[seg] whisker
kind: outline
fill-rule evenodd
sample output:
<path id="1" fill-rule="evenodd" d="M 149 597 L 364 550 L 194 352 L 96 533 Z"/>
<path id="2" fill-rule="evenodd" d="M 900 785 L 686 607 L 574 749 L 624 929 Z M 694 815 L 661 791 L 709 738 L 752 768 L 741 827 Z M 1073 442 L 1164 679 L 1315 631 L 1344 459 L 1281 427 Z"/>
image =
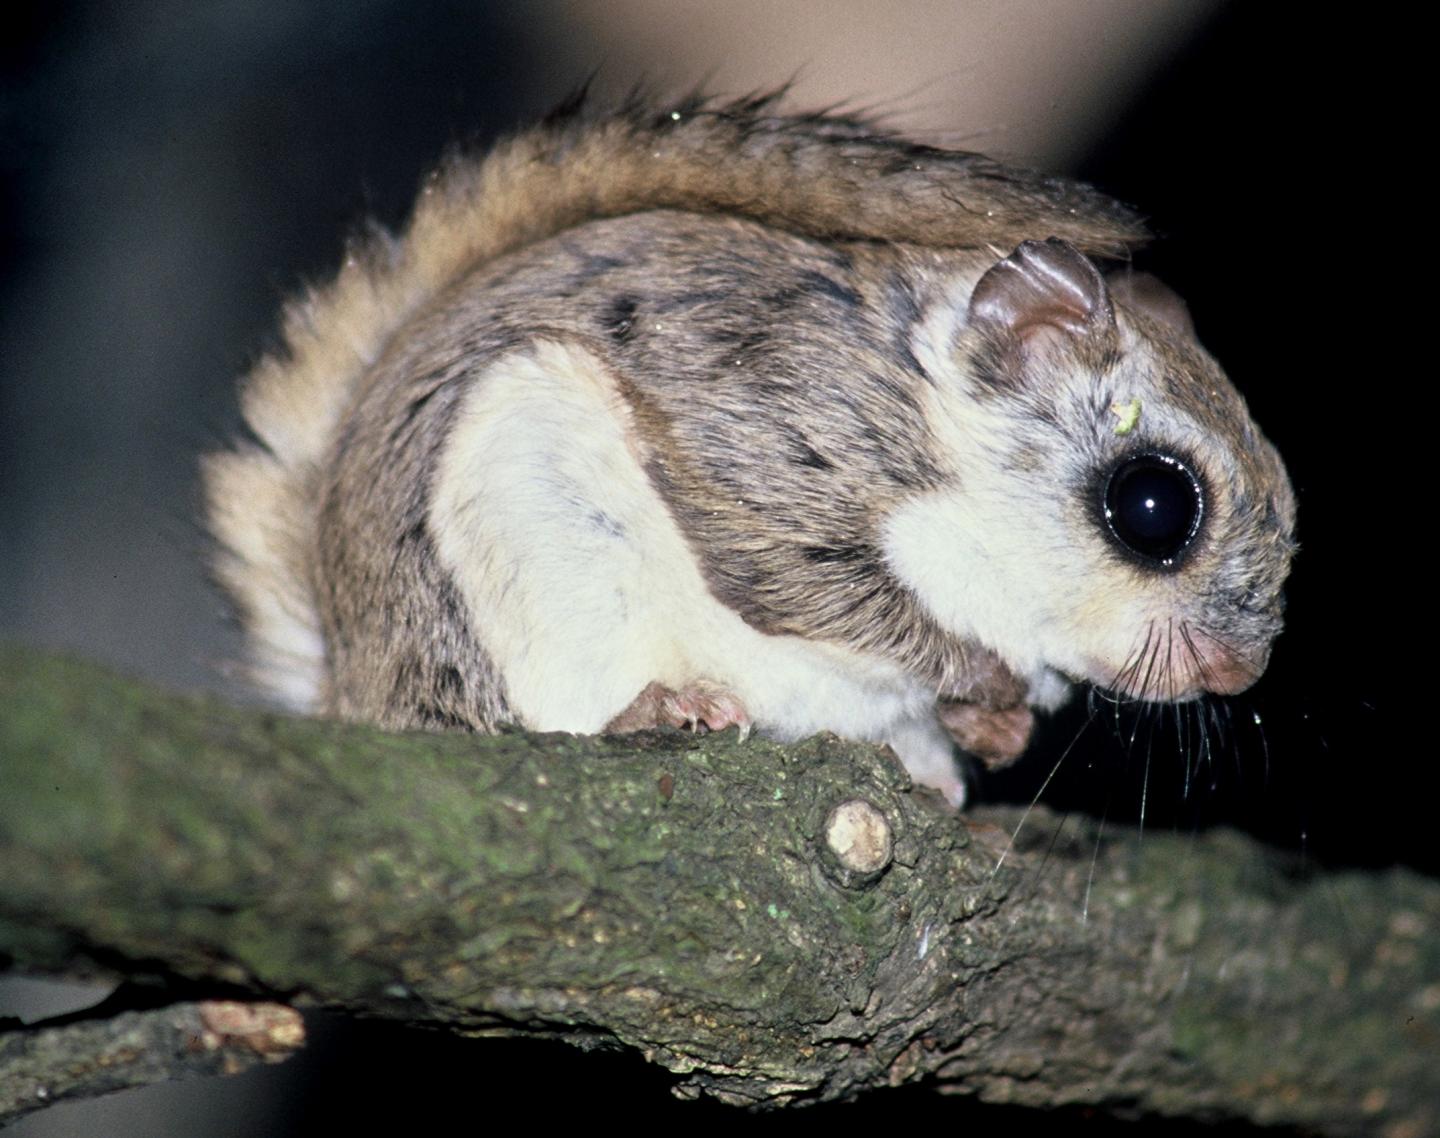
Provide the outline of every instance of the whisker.
<path id="1" fill-rule="evenodd" d="M 1088 719 L 1077 731 L 1054 764 L 1026 807 L 1010 836 L 1005 848 L 999 856 L 986 881 L 987 886 L 991 883 L 1014 848 L 1020 834 L 1034 809 L 1068 757 L 1080 740 L 1089 724 Z"/>
<path id="2" fill-rule="evenodd" d="M 1135 751 L 1139 732 L 1146 713 L 1145 709 L 1150 705 L 1141 702 L 1135 705 L 1135 713 L 1133 717 L 1128 740 L 1124 740 L 1127 759 L 1132 759 Z"/>
<path id="3" fill-rule="evenodd" d="M 1139 669 L 1150 653 L 1151 644 L 1154 633 L 1153 621 L 1147 625 L 1145 637 L 1139 648 L 1128 657 L 1126 661 L 1112 679 L 1109 686 L 1118 694 L 1123 695 L 1128 692 Z"/>
<path id="4" fill-rule="evenodd" d="M 1174 652 L 1174 640 L 1175 632 L 1173 618 L 1167 621 L 1166 648 L 1164 676 L 1165 684 L 1170 703 L 1174 703 L 1177 695 L 1175 685 Z"/>
<path id="5" fill-rule="evenodd" d="M 1152 768 L 1153 751 L 1155 736 L 1155 718 L 1163 718 L 1162 706 L 1152 703 L 1145 704 L 1150 718 L 1150 729 L 1147 733 L 1144 763 L 1142 777 L 1141 796 L 1138 823 L 1139 841 L 1143 841 L 1148 805 L 1149 785 Z"/>
<path id="6" fill-rule="evenodd" d="M 1192 779 L 1194 771 L 1194 755 L 1191 748 L 1188 726 L 1190 705 L 1176 707 L 1176 728 L 1177 744 L 1184 767 L 1182 786 L 1182 798 L 1187 801 L 1190 799 L 1192 790 Z"/>
<path id="7" fill-rule="evenodd" d="M 1197 633 L 1215 644 L 1230 657 L 1239 662 L 1257 676 L 1263 672 L 1263 666 L 1253 657 L 1241 652 L 1227 641 L 1203 628 L 1196 628 Z"/>
<path id="8" fill-rule="evenodd" d="M 1235 739 L 1231 721 L 1231 706 L 1223 700 L 1206 700 L 1218 748 L 1239 750 L 1233 746 Z M 1219 768 L 1219 764 L 1212 748 L 1207 754 L 1207 761 L 1210 765 L 1212 785 L 1216 782 Z"/>
<path id="9" fill-rule="evenodd" d="M 1144 697 L 1140 694 L 1150 690 L 1150 686 L 1153 679 L 1159 656 L 1160 638 L 1152 620 L 1148 630 L 1144 655 L 1142 659 L 1143 669 L 1137 673 L 1139 692 L 1134 693 L 1138 699 Z"/>
<path id="10" fill-rule="evenodd" d="M 1157 636 L 1149 653 L 1143 677 L 1141 691 L 1146 692 L 1154 690 L 1151 685 L 1154 678 L 1159 661 L 1159 653 L 1161 645 L 1161 639 Z"/>
<path id="11" fill-rule="evenodd" d="M 1212 670 L 1198 650 L 1193 638 L 1191 629 L 1188 622 L 1182 621 L 1180 627 L 1180 634 L 1184 645 L 1191 662 L 1202 680 L 1206 690 L 1212 690 L 1215 686 L 1215 678 Z"/>
<path id="12" fill-rule="evenodd" d="M 1212 701 L 1204 699 L 1195 703 L 1196 726 L 1200 739 L 1200 747 L 1197 757 L 1197 779 L 1202 771 L 1208 774 L 1213 773 L 1213 752 L 1216 732 L 1211 729 L 1215 714 Z M 1213 776 L 1210 786 L 1213 792 Z"/>
<path id="13" fill-rule="evenodd" d="M 1156 669 L 1160 644 L 1158 638 L 1154 638 L 1154 644 L 1148 649 L 1143 678 L 1141 684 L 1141 691 L 1151 691 L 1151 683 Z M 1133 753 L 1143 715 L 1136 718 L 1128 743 L 1128 750 Z M 1150 701 L 1141 700 L 1140 706 L 1145 707 L 1150 706 Z M 1150 644 L 1151 637 L 1147 635 L 1147 644 Z"/>
<path id="14" fill-rule="evenodd" d="M 1099 855 L 1113 792 L 1113 780 L 1109 789 L 1107 789 L 1105 802 L 1100 816 L 1087 877 L 1081 915 L 1082 923 L 1088 923 L 1088 912 Z"/>
<path id="15" fill-rule="evenodd" d="M 1259 711 L 1252 706 L 1251 713 L 1253 722 L 1260 739 L 1262 754 L 1262 772 L 1263 784 L 1269 786 L 1271 774 L 1270 765 L 1270 755 L 1267 736 L 1264 727 L 1263 721 Z"/>

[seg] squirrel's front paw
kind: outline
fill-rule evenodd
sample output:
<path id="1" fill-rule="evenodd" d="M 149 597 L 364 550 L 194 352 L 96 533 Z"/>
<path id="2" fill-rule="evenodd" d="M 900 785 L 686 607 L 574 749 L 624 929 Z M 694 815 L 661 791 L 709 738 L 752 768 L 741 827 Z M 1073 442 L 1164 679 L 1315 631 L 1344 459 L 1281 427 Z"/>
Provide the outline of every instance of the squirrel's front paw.
<path id="1" fill-rule="evenodd" d="M 698 733 L 722 730 L 731 726 L 739 727 L 742 739 L 748 735 L 751 725 L 747 711 L 736 696 L 720 687 L 698 680 L 677 691 L 656 681 L 647 685 L 627 707 L 605 724 L 605 733 L 626 733 L 662 726 L 686 727 Z"/>
<path id="2" fill-rule="evenodd" d="M 985 707 L 978 704 L 943 700 L 938 705 L 938 714 L 942 725 L 963 750 L 977 758 L 991 769 L 1007 766 L 1019 757 L 1027 746 L 1035 721 L 1029 706 L 1021 705 L 999 709 Z"/>

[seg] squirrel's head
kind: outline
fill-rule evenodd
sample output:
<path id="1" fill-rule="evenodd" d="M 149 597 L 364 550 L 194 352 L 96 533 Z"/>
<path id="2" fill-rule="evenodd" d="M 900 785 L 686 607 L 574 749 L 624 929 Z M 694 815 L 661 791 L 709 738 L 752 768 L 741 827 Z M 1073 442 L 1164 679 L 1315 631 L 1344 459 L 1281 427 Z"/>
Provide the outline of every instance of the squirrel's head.
<path id="1" fill-rule="evenodd" d="M 957 277 L 942 288 L 918 327 L 912 349 L 931 379 L 927 411 L 935 450 L 947 467 L 946 485 L 908 500 L 887 517 L 885 546 L 891 567 L 949 631 L 990 647 L 1018 673 L 1037 679 L 1051 671 L 1107 687 L 1129 697 L 1168 701 L 1243 691 L 1261 674 L 1282 621 L 1282 588 L 1293 552 L 1294 497 L 1277 452 L 1257 430 L 1240 395 L 1195 339 L 1181 301 L 1151 277 L 1123 276 L 1111 283 L 1072 245 L 1053 239 L 1026 242 L 975 280 Z"/>

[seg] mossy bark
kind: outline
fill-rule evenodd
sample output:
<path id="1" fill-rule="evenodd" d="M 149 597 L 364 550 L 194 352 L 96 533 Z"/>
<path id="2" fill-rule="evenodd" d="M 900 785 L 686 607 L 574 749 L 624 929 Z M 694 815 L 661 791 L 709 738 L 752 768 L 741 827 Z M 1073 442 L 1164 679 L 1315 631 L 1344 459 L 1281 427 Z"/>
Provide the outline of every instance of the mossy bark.
<path id="1" fill-rule="evenodd" d="M 1440 887 L 1406 872 L 1312 876 L 1234 834 L 1101 838 L 1081 824 L 1053 843 L 1054 821 L 1033 813 L 1012 842 L 1019 815 L 982 809 L 960 818 L 918 792 L 885 753 L 825 736 L 794 745 L 664 732 L 610 740 L 556 735 L 396 735 L 160 693 L 88 665 L 16 649 L 0 651 L 0 956 L 29 971 L 172 975 L 302 1005 L 318 1004 L 474 1032 L 556 1035 L 577 1043 L 627 1045 L 686 1077 L 681 1090 L 759 1106 L 848 1097 L 870 1087 L 921 1080 L 990 1099 L 1298 1125 L 1329 1133 L 1433 1132 L 1440 1123 Z M 891 839 L 884 869 L 856 872 L 826 837 L 833 809 L 851 799 L 873 806 Z"/>

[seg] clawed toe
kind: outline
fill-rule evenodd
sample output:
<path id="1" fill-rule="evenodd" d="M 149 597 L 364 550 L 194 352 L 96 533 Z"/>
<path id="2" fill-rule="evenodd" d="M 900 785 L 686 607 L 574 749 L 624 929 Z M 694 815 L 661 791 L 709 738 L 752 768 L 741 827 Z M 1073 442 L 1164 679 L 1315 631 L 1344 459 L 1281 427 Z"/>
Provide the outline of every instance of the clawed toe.
<path id="1" fill-rule="evenodd" d="M 605 727 L 606 733 L 625 733 L 661 726 L 671 726 L 687 728 L 698 733 L 723 730 L 732 726 L 739 728 L 742 739 L 748 736 L 751 724 L 748 714 L 738 698 L 723 688 L 700 681 L 677 690 L 655 681 L 647 685 L 630 705 L 612 719 Z"/>

